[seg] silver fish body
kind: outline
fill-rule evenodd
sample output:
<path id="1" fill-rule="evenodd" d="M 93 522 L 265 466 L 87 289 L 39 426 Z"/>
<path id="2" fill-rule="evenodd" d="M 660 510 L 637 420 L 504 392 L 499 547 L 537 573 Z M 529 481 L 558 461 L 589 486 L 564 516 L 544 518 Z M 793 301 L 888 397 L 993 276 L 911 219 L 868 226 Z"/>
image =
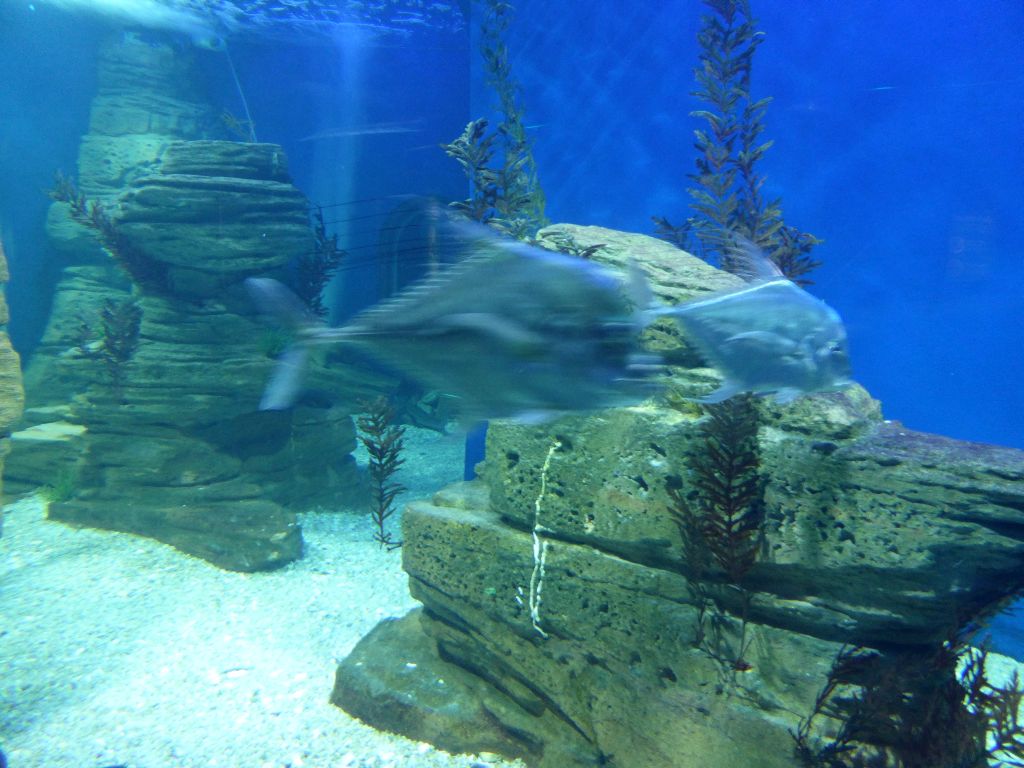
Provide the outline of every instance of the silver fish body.
<path id="1" fill-rule="evenodd" d="M 650 392 L 649 373 L 656 362 L 639 347 L 640 318 L 619 275 L 591 262 L 502 239 L 473 227 L 459 227 L 455 239 L 471 243 L 475 252 L 457 264 L 358 315 L 341 327 L 329 328 L 300 321 L 299 343 L 287 353 L 266 391 L 261 407 L 275 409 L 289 406 L 300 384 L 299 373 L 311 346 L 338 343 L 353 346 L 425 386 L 459 398 L 463 419 L 514 417 L 533 418 L 568 411 L 591 410 L 642 400 Z M 248 283 L 257 303 L 277 314 L 296 314 L 298 300 L 273 281 L 252 278 Z"/>
<path id="2" fill-rule="evenodd" d="M 723 385 L 702 400 L 706 402 L 718 402 L 741 392 L 773 395 L 778 402 L 788 402 L 805 393 L 841 390 L 850 384 L 850 370 L 845 329 L 837 312 L 787 279 L 776 276 L 759 279 L 743 287 L 656 311 L 674 318 L 701 353 L 724 377 Z"/>

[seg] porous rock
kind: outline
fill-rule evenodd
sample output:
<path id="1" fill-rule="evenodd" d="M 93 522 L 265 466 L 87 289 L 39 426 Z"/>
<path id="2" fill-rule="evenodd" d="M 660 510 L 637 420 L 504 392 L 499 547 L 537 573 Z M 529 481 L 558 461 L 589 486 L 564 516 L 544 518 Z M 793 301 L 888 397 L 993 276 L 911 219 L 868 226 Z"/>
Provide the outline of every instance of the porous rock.
<path id="1" fill-rule="evenodd" d="M 407 506 L 403 519 L 403 565 L 423 610 L 391 622 L 365 638 L 338 668 L 332 701 L 377 727 L 395 730 L 459 751 L 495 750 L 541 767 L 624 765 L 634 768 L 723 768 L 740 765 L 797 767 L 792 733 L 810 713 L 840 649 L 852 645 L 909 650 L 941 642 L 966 611 L 975 611 L 1024 586 L 1024 452 L 918 433 L 882 419 L 878 403 L 856 384 L 844 392 L 807 396 L 785 406 L 759 400 L 758 444 L 766 514 L 764 550 L 744 581 L 750 601 L 717 570 L 699 570 L 689 560 L 667 487 L 691 499 L 694 481 L 686 458 L 703 445 L 698 410 L 671 398 L 532 426 L 497 421 L 489 427 L 482 479 Z M 394 656 L 415 659 L 425 687 L 441 679 L 453 705 L 440 715 L 435 700 L 406 695 Z M 660 248 L 645 237 L 597 232 L 591 241 L 574 227 L 578 243 L 613 242 L 634 253 Z M 748 615 L 742 666 L 734 667 L 744 611 Z"/>

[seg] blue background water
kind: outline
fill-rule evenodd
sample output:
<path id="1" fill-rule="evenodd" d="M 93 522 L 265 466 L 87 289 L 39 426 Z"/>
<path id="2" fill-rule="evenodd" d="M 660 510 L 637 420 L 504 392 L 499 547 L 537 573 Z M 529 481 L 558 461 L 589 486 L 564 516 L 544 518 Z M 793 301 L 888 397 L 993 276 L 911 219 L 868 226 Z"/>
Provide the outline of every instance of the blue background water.
<path id="1" fill-rule="evenodd" d="M 839 310 L 848 324 L 855 375 L 884 405 L 885 414 L 916 429 L 1024 448 L 1024 344 L 1020 328 L 1024 307 L 1024 44 L 1024 5 L 1017 0 L 940 1 L 923 8 L 916 0 L 866 0 L 856 3 L 753 2 L 766 38 L 754 61 L 753 95 L 774 97 L 766 118 L 766 136 L 776 141 L 763 163 L 768 193 L 782 198 L 787 222 L 824 238 L 813 291 Z M 692 0 L 593 0 L 559 3 L 519 0 L 509 40 L 551 219 L 650 232 L 652 214 L 678 221 L 687 213 L 686 176 L 693 167 L 691 96 L 700 6 Z M 261 138 L 285 145 L 298 186 L 326 208 L 328 221 L 364 264 L 375 248 L 376 228 L 395 193 L 435 193 L 457 198 L 465 189 L 457 168 L 436 147 L 493 106 L 493 97 L 480 86 L 480 60 L 464 36 L 425 36 L 397 42 L 337 36 L 324 44 L 245 39 L 228 41 Z M 42 328 L 59 263 L 41 229 L 54 169 L 72 169 L 95 87 L 94 55 L 103 24 L 44 8 L 28 14 L 26 4 L 0 0 L 0 216 L 15 281 L 7 291 L 14 315 L 11 331 L 19 350 L 30 351 Z M 383 122 L 409 123 L 411 132 L 308 141 L 315 132 Z M 211 91 L 229 102 L 237 98 L 224 61 L 212 54 L 203 60 Z M 338 300 L 343 312 L 371 299 L 358 288 L 369 279 L 370 267 L 349 277 Z M 999 625 L 1002 646 L 1024 657 L 1024 633 L 1008 618 Z"/>

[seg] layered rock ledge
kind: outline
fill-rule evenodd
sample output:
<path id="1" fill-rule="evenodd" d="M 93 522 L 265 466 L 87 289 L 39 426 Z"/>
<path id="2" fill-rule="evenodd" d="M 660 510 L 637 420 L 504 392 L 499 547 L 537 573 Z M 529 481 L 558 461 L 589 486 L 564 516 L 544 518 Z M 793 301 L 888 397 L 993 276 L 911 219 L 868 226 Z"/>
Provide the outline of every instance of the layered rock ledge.
<path id="1" fill-rule="evenodd" d="M 857 385 L 842 393 L 808 396 L 784 407 L 761 400 L 758 439 L 765 508 L 764 547 L 744 583 L 750 599 L 720 574 L 697 573 L 671 509 L 670 485 L 687 495 L 694 481 L 686 459 L 699 444 L 699 411 L 671 396 L 640 406 L 566 418 L 541 426 L 492 423 L 481 480 L 443 490 L 429 503 L 414 503 L 405 510 L 403 564 L 422 609 L 377 626 L 338 667 L 332 701 L 371 724 L 458 751 L 491 750 L 546 767 L 621 765 L 637 768 L 796 767 L 792 733 L 811 712 L 839 650 L 853 645 L 909 651 L 941 643 L 964 616 L 1024 587 L 1024 452 L 914 432 L 882 418 L 878 403 Z M 707 267 L 649 238 L 588 228 L 570 228 L 582 245 L 603 242 L 684 262 L 684 271 Z M 712 371 L 677 370 L 683 390 L 714 387 Z M 722 664 L 745 641 L 742 666 Z M 659 343 L 671 348 L 670 332 Z"/>

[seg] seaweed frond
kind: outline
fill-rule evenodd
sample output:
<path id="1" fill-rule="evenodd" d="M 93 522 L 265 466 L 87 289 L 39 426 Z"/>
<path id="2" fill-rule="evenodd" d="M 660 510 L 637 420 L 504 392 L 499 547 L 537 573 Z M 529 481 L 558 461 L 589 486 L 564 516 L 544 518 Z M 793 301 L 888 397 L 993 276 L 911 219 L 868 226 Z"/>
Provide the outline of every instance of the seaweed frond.
<path id="1" fill-rule="evenodd" d="M 758 413 L 752 395 L 741 395 L 706 407 L 705 420 L 700 429 L 702 435 L 689 458 L 694 493 L 689 496 L 684 494 L 681 481 L 670 483 L 666 488 L 672 504 L 669 509 L 683 540 L 689 579 L 697 592 L 698 622 L 695 643 L 720 659 L 723 654 L 707 645 L 705 622 L 709 610 L 715 606 L 704 583 L 714 565 L 723 571 L 728 582 L 740 590 L 741 599 L 739 639 L 728 661 L 734 672 L 751 668 L 744 657 L 746 650 L 746 627 L 751 595 L 744 583 L 761 550 L 764 518 L 763 492 L 757 443 Z"/>
<path id="2" fill-rule="evenodd" d="M 338 235 L 334 233 L 328 235 L 321 206 L 317 206 L 312 215 L 312 226 L 314 237 L 314 248 L 312 252 L 299 257 L 295 263 L 291 286 L 298 297 L 305 302 L 311 312 L 320 317 L 326 317 L 328 310 L 323 303 L 323 291 L 338 270 L 347 253 L 338 245 Z"/>
<path id="3" fill-rule="evenodd" d="M 481 118 L 470 122 L 460 136 L 448 144 L 441 145 L 445 152 L 459 162 L 471 184 L 471 196 L 467 200 L 455 202 L 453 206 L 475 220 L 485 223 L 519 240 L 529 239 L 548 222 L 545 213 L 545 196 L 540 184 L 530 138 L 526 134 L 519 84 L 513 79 L 506 37 L 513 11 L 511 4 L 498 0 L 480 0 L 483 10 L 480 45 L 487 81 L 497 95 L 502 121 L 492 130 L 488 131 L 489 121 Z"/>
<path id="4" fill-rule="evenodd" d="M 674 226 L 661 216 L 655 219 L 660 236 L 695 238 L 701 243 L 701 257 L 715 257 L 723 270 L 734 271 L 726 245 L 732 234 L 740 235 L 763 249 L 787 277 L 802 285 L 811 282 L 804 276 L 821 264 L 810 256 L 811 249 L 821 241 L 784 223 L 780 198 L 766 199 L 763 193 L 765 178 L 759 171 L 759 162 L 774 143 L 763 139 L 765 113 L 772 98 L 754 99 L 751 90 L 751 75 L 754 55 L 765 38 L 751 13 L 749 0 L 704 0 L 711 13 L 704 14 L 698 37 L 700 53 L 695 75 L 697 90 L 691 94 L 708 106 L 690 113 L 706 124 L 695 132 L 696 172 L 689 176 L 694 185 L 690 189 L 692 214 L 683 225 Z"/>
<path id="5" fill-rule="evenodd" d="M 701 496 L 701 524 L 704 538 L 712 556 L 733 584 L 740 585 L 755 562 L 760 548 L 760 534 L 764 518 L 757 440 L 758 418 L 752 395 L 742 395 L 706 407 L 707 420 L 701 427 L 703 439 L 700 447 L 691 458 L 695 486 Z"/>
<path id="6" fill-rule="evenodd" d="M 966 637 L 958 631 L 945 641 L 929 648 L 882 652 L 861 647 L 841 650 L 810 714 L 793 733 L 797 757 L 809 768 L 858 768 L 863 765 L 884 768 L 981 768 L 988 765 L 1024 767 L 1024 730 L 1020 708 L 1024 695 L 1016 672 L 1004 687 L 992 684 L 986 671 L 987 650 L 966 645 Z M 811 738 L 812 722 L 822 714 L 839 720 L 841 726 L 832 738 L 823 742 Z"/>
<path id="7" fill-rule="evenodd" d="M 87 199 L 71 178 L 58 171 L 55 175 L 54 187 L 47 193 L 51 200 L 68 204 L 71 218 L 94 231 L 101 245 L 140 288 L 159 293 L 166 293 L 170 289 L 166 265 L 148 257 L 139 249 L 135 247 L 115 224 L 114 220 L 100 201 Z"/>
<path id="8" fill-rule="evenodd" d="M 391 533 L 386 530 L 386 522 L 395 512 L 395 498 L 407 488 L 391 479 L 405 460 L 401 458 L 405 428 L 394 424 L 394 414 L 386 398 L 380 397 L 364 405 L 366 412 L 357 419 L 357 425 L 361 433 L 360 440 L 368 451 L 372 499 L 371 515 L 376 528 L 373 539 L 383 548 L 391 550 L 401 547 L 401 542 L 394 540 Z"/>
<path id="9" fill-rule="evenodd" d="M 497 134 L 487 132 L 488 120 L 480 118 L 469 122 L 462 133 L 450 143 L 440 145 L 446 154 L 454 159 L 459 163 L 470 182 L 471 194 L 467 200 L 451 203 L 452 207 L 478 222 L 486 223 L 496 215 L 499 177 L 499 172 L 489 168 L 496 150 L 494 146 Z"/>
<path id="10" fill-rule="evenodd" d="M 82 356 L 103 361 L 109 375 L 112 391 L 117 399 L 122 399 L 127 365 L 132 360 L 139 345 L 142 314 L 142 307 L 132 299 L 118 302 L 112 299 L 105 299 L 99 313 L 100 331 L 98 340 L 92 340 L 93 328 L 84 316 L 80 316 L 76 336 L 76 345 Z"/>
<path id="11" fill-rule="evenodd" d="M 558 252 L 586 260 L 590 260 L 594 255 L 608 247 L 606 244 L 600 243 L 584 246 L 579 243 L 570 233 L 558 230 L 545 232 L 536 243 L 550 244 Z"/>

